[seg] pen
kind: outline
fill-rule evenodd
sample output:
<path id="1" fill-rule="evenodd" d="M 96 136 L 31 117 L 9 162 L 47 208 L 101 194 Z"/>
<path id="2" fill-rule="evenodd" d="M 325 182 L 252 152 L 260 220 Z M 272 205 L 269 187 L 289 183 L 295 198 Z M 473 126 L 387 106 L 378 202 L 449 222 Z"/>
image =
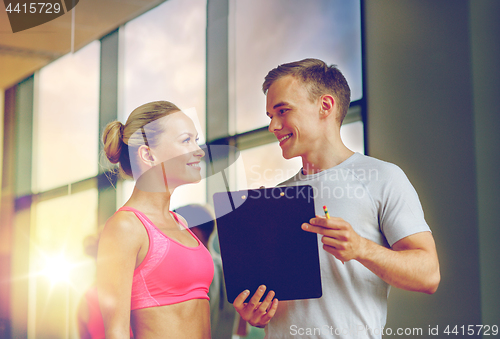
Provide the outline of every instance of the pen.
<path id="1" fill-rule="evenodd" d="M 323 206 L 323 208 L 325 215 L 327 219 L 330 219 L 330 217 L 326 206 Z M 341 260 L 342 264 L 345 264 L 344 261 Z"/>
<path id="2" fill-rule="evenodd" d="M 330 217 L 326 206 L 323 206 L 323 208 L 325 215 L 327 219 L 330 219 Z"/>

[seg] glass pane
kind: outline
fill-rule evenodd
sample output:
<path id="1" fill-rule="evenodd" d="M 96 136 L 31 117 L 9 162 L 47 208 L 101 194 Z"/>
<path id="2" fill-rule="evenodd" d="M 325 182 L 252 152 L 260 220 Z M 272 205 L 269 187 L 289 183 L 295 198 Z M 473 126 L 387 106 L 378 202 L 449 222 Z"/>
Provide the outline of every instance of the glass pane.
<path id="1" fill-rule="evenodd" d="M 121 207 L 127 202 L 131 195 L 135 186 L 135 181 L 131 180 L 124 180 L 122 181 L 117 183 L 117 208 Z"/>
<path id="2" fill-rule="evenodd" d="M 97 228 L 97 189 L 90 189 L 82 192 L 41 202 L 35 206 L 35 229 L 32 240 L 33 244 L 30 252 L 31 258 L 31 280 L 30 285 L 34 287 L 34 292 L 30 296 L 30 312 L 35 315 L 35 329 L 37 338 L 59 338 L 76 337 L 76 311 L 79 300 L 85 291 L 95 280 L 95 259 L 85 253 L 84 239 L 90 235 L 95 235 Z"/>
<path id="3" fill-rule="evenodd" d="M 260 186 L 273 187 L 296 174 L 302 167 L 301 157 L 297 157 L 287 160 L 283 158 L 281 149 L 278 142 L 274 142 L 265 145 L 241 151 L 241 155 L 236 164 L 236 186 L 238 190 L 259 188 Z M 364 149 L 363 124 L 361 120 L 341 126 L 341 137 L 345 145 L 354 152 L 358 152 L 364 155 Z"/>
<path id="4" fill-rule="evenodd" d="M 200 143 L 204 143 L 205 119 L 205 95 L 206 71 L 205 56 L 206 24 L 206 0 L 169 0 L 126 24 L 121 33 L 120 42 L 123 46 L 122 57 L 123 76 L 121 80 L 122 92 L 121 108 L 118 119 L 124 123 L 132 110 L 145 103 L 160 100 L 165 100 L 173 102 L 195 120 L 200 138 Z M 171 209 L 189 203 L 206 203 L 205 180 L 197 184 L 186 185 L 176 189 L 171 202 Z M 123 189 L 118 198 L 118 206 L 122 206 L 129 198 L 135 182 L 126 180 L 122 185 Z"/>
<path id="5" fill-rule="evenodd" d="M 310 1 L 296 0 L 233 0 L 231 4 L 230 25 L 233 34 L 230 38 L 230 80 L 236 90 L 230 99 L 230 108 L 234 119 L 231 124 L 237 133 L 243 132 L 264 126 L 269 123 L 265 111 L 265 97 L 261 90 L 264 78 L 270 70 L 281 64 L 306 58 L 318 58 L 329 64 L 336 64 L 343 73 L 351 88 L 351 100 L 359 100 L 362 96 L 361 41 L 360 1 L 350 0 L 314 0 Z"/>
<path id="6" fill-rule="evenodd" d="M 205 130 L 205 78 L 206 72 L 205 61 L 206 17 L 206 0 L 169 0 L 126 24 L 120 38 L 120 43 L 123 47 L 122 57 L 123 77 L 121 81 L 123 92 L 123 98 L 120 113 L 120 121 L 124 122 L 132 110 L 145 103 L 160 100 L 166 100 L 172 102 L 182 109 L 195 108 L 202 128 L 201 132 Z M 204 142 L 203 136 L 200 135 L 200 142 Z"/>
<path id="7" fill-rule="evenodd" d="M 357 121 L 348 124 L 342 125 L 341 130 L 341 137 L 344 143 L 350 150 L 364 154 L 364 142 L 363 121 Z"/>
<path id="8" fill-rule="evenodd" d="M 289 160 L 283 158 L 281 149 L 278 142 L 272 143 L 242 151 L 240 158 L 236 163 L 237 190 L 259 188 L 260 186 L 273 187 L 296 174 L 302 167 L 302 162 L 300 157 L 293 158 Z"/>
<path id="9" fill-rule="evenodd" d="M 64 56 L 43 68 L 39 71 L 38 84 L 38 104 L 35 109 L 34 140 L 34 170 L 33 191 L 43 191 L 97 175 L 98 131 L 99 92 L 100 42 L 95 41 L 74 54 L 69 54 Z"/>

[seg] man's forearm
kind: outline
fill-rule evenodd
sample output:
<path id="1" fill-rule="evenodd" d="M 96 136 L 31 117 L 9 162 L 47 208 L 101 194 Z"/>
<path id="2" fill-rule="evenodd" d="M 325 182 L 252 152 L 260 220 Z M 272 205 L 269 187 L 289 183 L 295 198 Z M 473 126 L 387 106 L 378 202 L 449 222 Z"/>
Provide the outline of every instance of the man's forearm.
<path id="1" fill-rule="evenodd" d="M 361 255 L 357 260 L 366 267 L 390 285 L 406 290 L 422 292 L 430 294 L 434 293 L 437 289 L 440 280 L 439 265 L 437 257 L 432 250 L 420 248 L 402 249 L 397 250 L 384 247 L 377 244 L 365 238 L 363 246 L 364 249 Z"/>

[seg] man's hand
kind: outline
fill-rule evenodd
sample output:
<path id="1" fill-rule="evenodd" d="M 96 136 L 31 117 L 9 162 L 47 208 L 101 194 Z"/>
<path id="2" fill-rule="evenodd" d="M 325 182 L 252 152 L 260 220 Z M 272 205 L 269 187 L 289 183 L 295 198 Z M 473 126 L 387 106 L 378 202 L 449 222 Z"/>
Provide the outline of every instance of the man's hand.
<path id="1" fill-rule="evenodd" d="M 410 235 L 394 243 L 390 249 L 360 236 L 352 228 L 350 224 L 341 218 L 333 218 L 329 219 L 317 216 L 308 223 L 301 224 L 303 230 L 323 235 L 322 240 L 324 250 L 330 253 L 343 262 L 355 259 L 387 283 L 398 288 L 432 294 L 437 290 L 440 280 L 439 264 L 434 241 L 431 232 L 425 231 Z"/>
<path id="2" fill-rule="evenodd" d="M 309 220 L 311 222 L 302 224 L 302 229 L 306 231 L 323 235 L 322 239 L 323 249 L 343 262 L 358 258 L 363 248 L 363 242 L 365 239 L 360 236 L 355 232 L 350 224 L 343 219 L 333 217 L 329 219 L 323 217 L 317 216 Z"/>
<path id="3" fill-rule="evenodd" d="M 250 292 L 246 290 L 239 294 L 234 301 L 233 305 L 238 313 L 240 314 L 241 318 L 256 327 L 265 327 L 275 314 L 278 306 L 278 299 L 274 298 L 275 294 L 275 291 L 270 291 L 262 302 L 260 301 L 263 296 L 267 286 L 261 285 L 254 295 L 252 297 L 248 303 L 244 303 Z"/>

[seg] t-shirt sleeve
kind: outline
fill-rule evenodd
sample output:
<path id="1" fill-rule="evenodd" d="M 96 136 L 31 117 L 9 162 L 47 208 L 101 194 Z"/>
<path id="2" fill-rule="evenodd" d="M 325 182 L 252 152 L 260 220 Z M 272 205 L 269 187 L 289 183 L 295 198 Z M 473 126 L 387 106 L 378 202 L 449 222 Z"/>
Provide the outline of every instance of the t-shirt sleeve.
<path id="1" fill-rule="evenodd" d="M 410 235 L 425 231 L 431 231 L 425 220 L 423 210 L 417 193 L 405 174 L 398 166 L 392 165 L 389 171 L 388 179 L 384 182 L 383 186 L 379 216 L 380 229 L 385 236 L 390 246 L 396 242 Z"/>

